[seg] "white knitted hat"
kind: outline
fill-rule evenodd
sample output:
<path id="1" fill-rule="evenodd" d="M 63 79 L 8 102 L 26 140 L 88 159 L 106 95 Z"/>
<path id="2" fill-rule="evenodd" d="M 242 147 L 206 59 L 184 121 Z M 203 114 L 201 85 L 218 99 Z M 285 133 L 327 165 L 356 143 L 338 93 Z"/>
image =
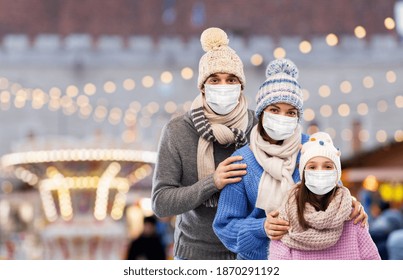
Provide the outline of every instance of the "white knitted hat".
<path id="1" fill-rule="evenodd" d="M 302 113 L 303 101 L 301 88 L 297 80 L 299 73 L 298 69 L 292 61 L 287 59 L 276 59 L 269 63 L 266 70 L 266 80 L 259 88 L 256 98 L 257 106 L 255 113 L 258 119 L 259 116 L 266 107 L 272 104 L 281 103 L 286 103 L 295 107 L 298 111 L 300 121 L 302 118 Z"/>
<path id="2" fill-rule="evenodd" d="M 213 27 L 205 30 L 201 35 L 200 41 L 203 49 L 206 53 L 201 58 L 199 64 L 199 68 L 198 85 L 199 89 L 202 89 L 204 83 L 209 76 L 215 73 L 221 73 L 234 74 L 240 81 L 243 88 L 245 84 L 245 76 L 243 70 L 243 64 L 241 60 L 234 50 L 228 46 L 229 40 L 226 33 L 222 29 Z"/>
<path id="3" fill-rule="evenodd" d="M 302 145 L 301 154 L 299 165 L 299 170 L 301 178 L 302 178 L 305 166 L 310 159 L 320 156 L 328 158 L 333 162 L 335 166 L 338 173 L 338 182 L 341 178 L 341 170 L 340 151 L 334 147 L 333 142 L 329 134 L 322 132 L 318 132 L 311 135 L 309 141 Z"/>

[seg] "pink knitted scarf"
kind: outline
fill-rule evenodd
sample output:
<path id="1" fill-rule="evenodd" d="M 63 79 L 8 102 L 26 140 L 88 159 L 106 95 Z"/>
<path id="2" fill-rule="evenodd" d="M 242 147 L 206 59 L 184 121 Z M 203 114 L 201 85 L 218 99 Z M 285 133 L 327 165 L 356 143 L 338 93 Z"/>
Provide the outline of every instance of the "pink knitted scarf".
<path id="1" fill-rule="evenodd" d="M 295 191 L 291 190 L 289 199 L 285 201 L 280 209 L 280 217 L 288 221 L 289 221 L 291 227 L 288 233 L 282 237 L 281 241 L 286 245 L 291 248 L 302 250 L 320 250 L 328 248 L 336 244 L 342 234 L 344 222 L 349 219 L 352 209 L 352 198 L 348 189 L 344 187 L 338 187 L 338 189 L 335 196 L 325 211 L 316 211 L 314 207 L 308 203 L 306 204 L 304 216 L 310 227 L 309 229 L 305 230 L 301 227 L 298 220 L 297 207 L 295 195 Z"/>

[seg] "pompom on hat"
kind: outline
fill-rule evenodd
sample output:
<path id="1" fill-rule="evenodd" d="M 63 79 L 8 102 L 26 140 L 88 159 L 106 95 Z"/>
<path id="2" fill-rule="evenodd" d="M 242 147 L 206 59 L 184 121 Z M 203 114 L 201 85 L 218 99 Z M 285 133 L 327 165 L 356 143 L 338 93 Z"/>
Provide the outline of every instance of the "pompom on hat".
<path id="1" fill-rule="evenodd" d="M 324 132 L 318 132 L 311 135 L 309 141 L 302 145 L 301 151 L 301 155 L 299 165 L 299 170 L 301 178 L 302 178 L 305 167 L 309 160 L 315 157 L 325 157 L 329 159 L 333 162 L 338 173 L 338 182 L 341 178 L 341 170 L 340 151 L 334 146 L 330 135 Z"/>
<path id="2" fill-rule="evenodd" d="M 201 58 L 199 64 L 199 68 L 198 85 L 199 89 L 202 89 L 204 83 L 209 76 L 215 73 L 226 73 L 235 75 L 240 81 L 243 88 L 245 84 L 245 77 L 243 69 L 243 64 L 241 60 L 234 50 L 228 46 L 229 42 L 228 36 L 222 29 L 213 27 L 205 30 L 201 35 L 200 41 L 203 49 L 206 53 Z"/>
<path id="3" fill-rule="evenodd" d="M 298 111 L 299 120 L 301 120 L 303 112 L 302 110 L 303 104 L 302 90 L 297 80 L 299 73 L 298 69 L 292 61 L 287 59 L 276 59 L 269 63 L 266 70 L 266 80 L 260 87 L 256 97 L 257 106 L 256 113 L 257 119 L 267 106 L 278 103 L 286 103 L 295 107 Z"/>

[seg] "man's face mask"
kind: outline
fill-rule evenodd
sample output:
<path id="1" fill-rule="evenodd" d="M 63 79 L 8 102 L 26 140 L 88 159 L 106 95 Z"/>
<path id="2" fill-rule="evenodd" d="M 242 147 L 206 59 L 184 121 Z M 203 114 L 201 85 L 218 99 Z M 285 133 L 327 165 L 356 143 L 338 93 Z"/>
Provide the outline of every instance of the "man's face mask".
<path id="1" fill-rule="evenodd" d="M 205 95 L 206 101 L 210 108 L 216 113 L 220 115 L 225 115 L 229 113 L 236 107 L 239 102 L 239 98 L 241 91 L 241 84 L 229 85 L 213 85 L 205 84 Z"/>
<path id="2" fill-rule="evenodd" d="M 264 111 L 263 112 L 263 127 L 270 138 L 277 141 L 282 140 L 288 139 L 293 135 L 296 128 L 298 124 L 298 117 L 290 117 L 274 114 Z"/>

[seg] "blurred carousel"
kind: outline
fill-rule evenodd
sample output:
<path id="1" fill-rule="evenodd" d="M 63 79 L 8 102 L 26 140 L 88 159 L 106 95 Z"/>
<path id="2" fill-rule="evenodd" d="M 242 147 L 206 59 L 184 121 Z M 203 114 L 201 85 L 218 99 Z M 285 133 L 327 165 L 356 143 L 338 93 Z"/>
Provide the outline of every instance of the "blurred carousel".
<path id="1" fill-rule="evenodd" d="M 123 218 L 126 205 L 126 199 L 130 189 L 136 189 L 138 185 L 145 184 L 149 188 L 151 175 L 156 156 L 155 152 L 136 150 L 121 147 L 111 139 L 94 139 L 82 141 L 58 137 L 50 137 L 42 139 L 29 139 L 13 148 L 16 152 L 5 155 L 1 158 L 2 169 L 12 170 L 17 178 L 37 189 L 40 194 L 46 225 L 39 233 L 43 244 L 43 259 L 123 259 L 127 243 L 127 228 Z"/>

